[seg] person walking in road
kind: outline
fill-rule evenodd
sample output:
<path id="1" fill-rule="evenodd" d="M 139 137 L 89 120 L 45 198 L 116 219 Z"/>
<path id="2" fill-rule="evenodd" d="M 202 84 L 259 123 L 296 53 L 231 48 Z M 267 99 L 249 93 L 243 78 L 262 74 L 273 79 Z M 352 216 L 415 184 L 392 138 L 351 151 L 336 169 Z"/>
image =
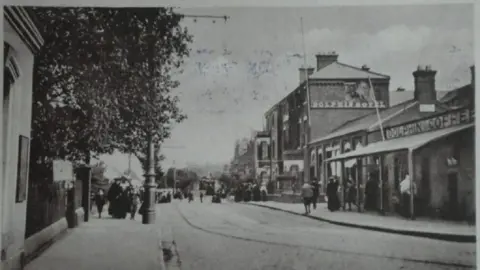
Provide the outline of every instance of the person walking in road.
<path id="1" fill-rule="evenodd" d="M 203 199 L 204 195 L 203 192 L 200 192 L 200 202 L 203 203 Z"/>
<path id="2" fill-rule="evenodd" d="M 311 212 L 310 205 L 312 201 L 313 194 L 313 190 L 311 185 L 307 182 L 302 186 L 301 193 L 305 209 L 305 214 L 307 215 Z"/>
<path id="3" fill-rule="evenodd" d="M 106 202 L 106 198 L 103 189 L 99 189 L 97 192 L 97 194 L 95 196 L 95 202 L 97 209 L 99 218 L 101 218 L 102 212 L 103 212 L 103 208 Z"/>

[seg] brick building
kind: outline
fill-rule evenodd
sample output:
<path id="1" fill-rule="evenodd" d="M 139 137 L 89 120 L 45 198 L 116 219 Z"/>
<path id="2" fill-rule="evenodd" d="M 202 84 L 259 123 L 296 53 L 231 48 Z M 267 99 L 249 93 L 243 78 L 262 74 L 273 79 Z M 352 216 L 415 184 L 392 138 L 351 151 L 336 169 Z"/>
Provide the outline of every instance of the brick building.
<path id="1" fill-rule="evenodd" d="M 472 67 L 472 80 L 469 84 L 451 91 L 438 100 L 435 84 L 436 72 L 428 66 L 419 68 L 413 72 L 415 84 L 414 98 L 385 110 L 380 113 L 382 127 L 376 114 L 371 114 L 346 123 L 328 135 L 312 141 L 308 149 L 325 157 L 326 162 L 314 162 L 317 171 L 327 177 L 331 175 L 339 176 L 342 182 L 348 178 L 357 184 L 359 201 L 362 206 L 365 185 L 369 176 L 376 175 L 380 188 L 376 207 L 383 212 L 390 213 L 398 211 L 400 191 L 399 184 L 408 174 L 416 186 L 416 195 L 411 202 L 410 216 L 420 215 L 438 217 L 449 219 L 465 219 L 473 221 L 475 216 L 474 185 L 475 178 L 474 167 L 474 68 Z"/>
<path id="2" fill-rule="evenodd" d="M 310 173 L 315 173 L 304 169 L 308 155 L 305 148 L 310 139 L 324 136 L 343 123 L 363 115 L 367 115 L 375 111 L 375 106 L 372 95 L 374 95 L 382 109 L 389 107 L 389 76 L 371 71 L 367 66 L 357 67 L 338 62 L 338 53 L 322 53 L 316 55 L 317 68 L 307 68 L 303 67 L 299 69 L 299 86 L 265 113 L 266 123 L 266 130 L 272 133 L 272 159 L 276 161 L 280 174 L 286 174 L 292 170 L 305 171 L 300 174 L 300 178 L 308 179 Z M 307 86 L 310 94 L 310 108 L 307 107 Z M 370 93 L 370 83 L 372 84 L 374 91 Z M 310 117 L 310 128 L 309 124 L 308 117 Z"/>

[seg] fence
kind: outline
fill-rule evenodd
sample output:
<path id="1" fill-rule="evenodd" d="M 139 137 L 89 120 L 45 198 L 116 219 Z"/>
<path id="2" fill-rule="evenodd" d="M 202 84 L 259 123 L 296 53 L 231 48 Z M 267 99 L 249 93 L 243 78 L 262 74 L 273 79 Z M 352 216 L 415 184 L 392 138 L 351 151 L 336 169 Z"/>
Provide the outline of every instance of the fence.
<path id="1" fill-rule="evenodd" d="M 49 226 L 64 217 L 65 217 L 67 204 L 67 195 L 63 182 L 43 182 L 37 183 L 30 181 L 28 188 L 27 213 L 25 239 Z"/>

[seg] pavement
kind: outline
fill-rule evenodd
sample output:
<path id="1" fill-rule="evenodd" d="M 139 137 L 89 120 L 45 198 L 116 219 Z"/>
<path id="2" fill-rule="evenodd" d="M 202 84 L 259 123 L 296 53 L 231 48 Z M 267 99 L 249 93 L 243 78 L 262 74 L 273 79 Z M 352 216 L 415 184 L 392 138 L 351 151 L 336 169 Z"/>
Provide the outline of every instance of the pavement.
<path id="1" fill-rule="evenodd" d="M 66 269 L 85 270 L 99 269 L 106 270 L 130 270 L 134 269 L 141 270 L 161 270 L 166 269 L 164 264 L 161 243 L 161 233 L 159 229 L 155 224 L 151 225 L 145 225 L 141 223 L 141 216 L 138 214 L 135 220 L 126 219 L 124 220 L 112 219 L 105 214 L 102 220 L 95 216 L 91 216 L 90 222 L 83 223 L 78 227 L 70 230 L 64 237 L 56 242 L 42 253 L 35 259 L 27 264 L 25 270 L 62 270 Z"/>
<path id="2" fill-rule="evenodd" d="M 212 204 L 208 197 L 202 204 L 197 200 L 191 203 L 185 201 L 175 201 L 170 204 L 159 205 L 157 212 L 169 217 L 158 219 L 158 224 L 162 229 L 162 236 L 175 243 L 176 263 L 177 269 L 264 270 L 268 269 L 283 270 L 330 269 L 335 270 L 344 269 L 367 270 L 380 269 L 384 270 L 397 269 L 475 269 L 475 244 L 450 242 L 424 238 L 366 230 L 336 225 L 326 222 L 304 218 L 292 214 L 247 204 L 233 203 L 223 199 L 222 204 Z"/>
<path id="3" fill-rule="evenodd" d="M 26 270 L 95 269 L 109 270 L 154 269 L 182 270 L 211 269 L 234 270 L 295 270 L 322 269 L 341 270 L 345 269 L 365 270 L 380 269 L 384 270 L 411 269 L 475 269 L 475 244 L 450 242 L 360 229 L 336 225 L 258 206 L 231 202 L 223 200 L 221 204 L 211 204 L 211 198 L 207 197 L 202 204 L 197 199 L 192 202 L 175 200 L 171 203 L 156 205 L 157 217 L 155 225 L 142 225 L 139 218 L 134 221 L 95 218 L 70 231 L 67 236 L 57 242 L 37 258 L 27 265 Z M 161 249 L 169 245 L 169 252 L 163 254 Z"/>
<path id="4" fill-rule="evenodd" d="M 453 222 L 438 220 L 424 219 L 420 218 L 413 220 L 397 216 L 383 216 L 377 213 L 367 213 L 369 212 L 360 213 L 354 210 L 350 211 L 345 211 L 341 210 L 333 212 L 329 211 L 326 203 L 319 203 L 314 211 L 312 206 L 312 211 L 307 217 L 330 223 L 337 225 L 353 227 L 363 229 L 392 233 L 442 240 L 447 241 L 472 243 L 476 243 L 476 227 L 463 222 Z M 267 201 L 269 202 L 248 202 L 248 204 L 286 212 L 297 215 L 305 216 L 305 212 L 303 204 L 298 204 L 275 202 Z"/>

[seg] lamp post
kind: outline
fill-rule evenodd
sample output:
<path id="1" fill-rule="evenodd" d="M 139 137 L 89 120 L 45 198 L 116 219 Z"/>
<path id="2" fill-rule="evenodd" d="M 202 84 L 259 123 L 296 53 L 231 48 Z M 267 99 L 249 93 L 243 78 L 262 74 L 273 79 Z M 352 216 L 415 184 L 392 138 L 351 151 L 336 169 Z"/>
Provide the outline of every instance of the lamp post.
<path id="1" fill-rule="evenodd" d="M 151 133 L 148 136 L 148 169 L 145 175 L 146 180 L 144 184 L 145 190 L 145 211 L 142 216 L 142 224 L 154 224 L 156 219 L 155 210 L 156 185 L 155 182 L 154 157 L 154 148 L 153 137 Z"/>
<path id="2" fill-rule="evenodd" d="M 147 162 L 148 166 L 147 173 L 144 175 L 146 179 L 144 184 L 145 192 L 145 201 L 144 212 L 142 216 L 142 224 L 154 224 L 156 216 L 155 215 L 155 207 L 156 187 L 155 180 L 154 157 L 154 137 L 153 132 L 149 131 L 147 135 L 148 143 L 148 151 Z M 152 20 L 148 25 L 148 32 L 151 33 L 151 39 L 149 42 L 149 52 L 151 55 L 148 60 L 148 66 L 150 70 L 150 81 L 151 79 L 150 87 L 155 87 L 154 81 L 155 63 L 154 59 L 155 53 L 155 44 L 154 27 L 154 23 Z M 229 16 L 221 16 L 199 15 L 190 15 L 180 14 L 181 16 L 186 17 L 192 18 L 196 21 L 197 18 L 222 19 L 226 22 Z M 176 186 L 176 180 L 174 175 L 174 186 Z M 152 91 L 153 94 L 155 91 Z M 175 176 L 175 169 L 174 174 Z"/>

